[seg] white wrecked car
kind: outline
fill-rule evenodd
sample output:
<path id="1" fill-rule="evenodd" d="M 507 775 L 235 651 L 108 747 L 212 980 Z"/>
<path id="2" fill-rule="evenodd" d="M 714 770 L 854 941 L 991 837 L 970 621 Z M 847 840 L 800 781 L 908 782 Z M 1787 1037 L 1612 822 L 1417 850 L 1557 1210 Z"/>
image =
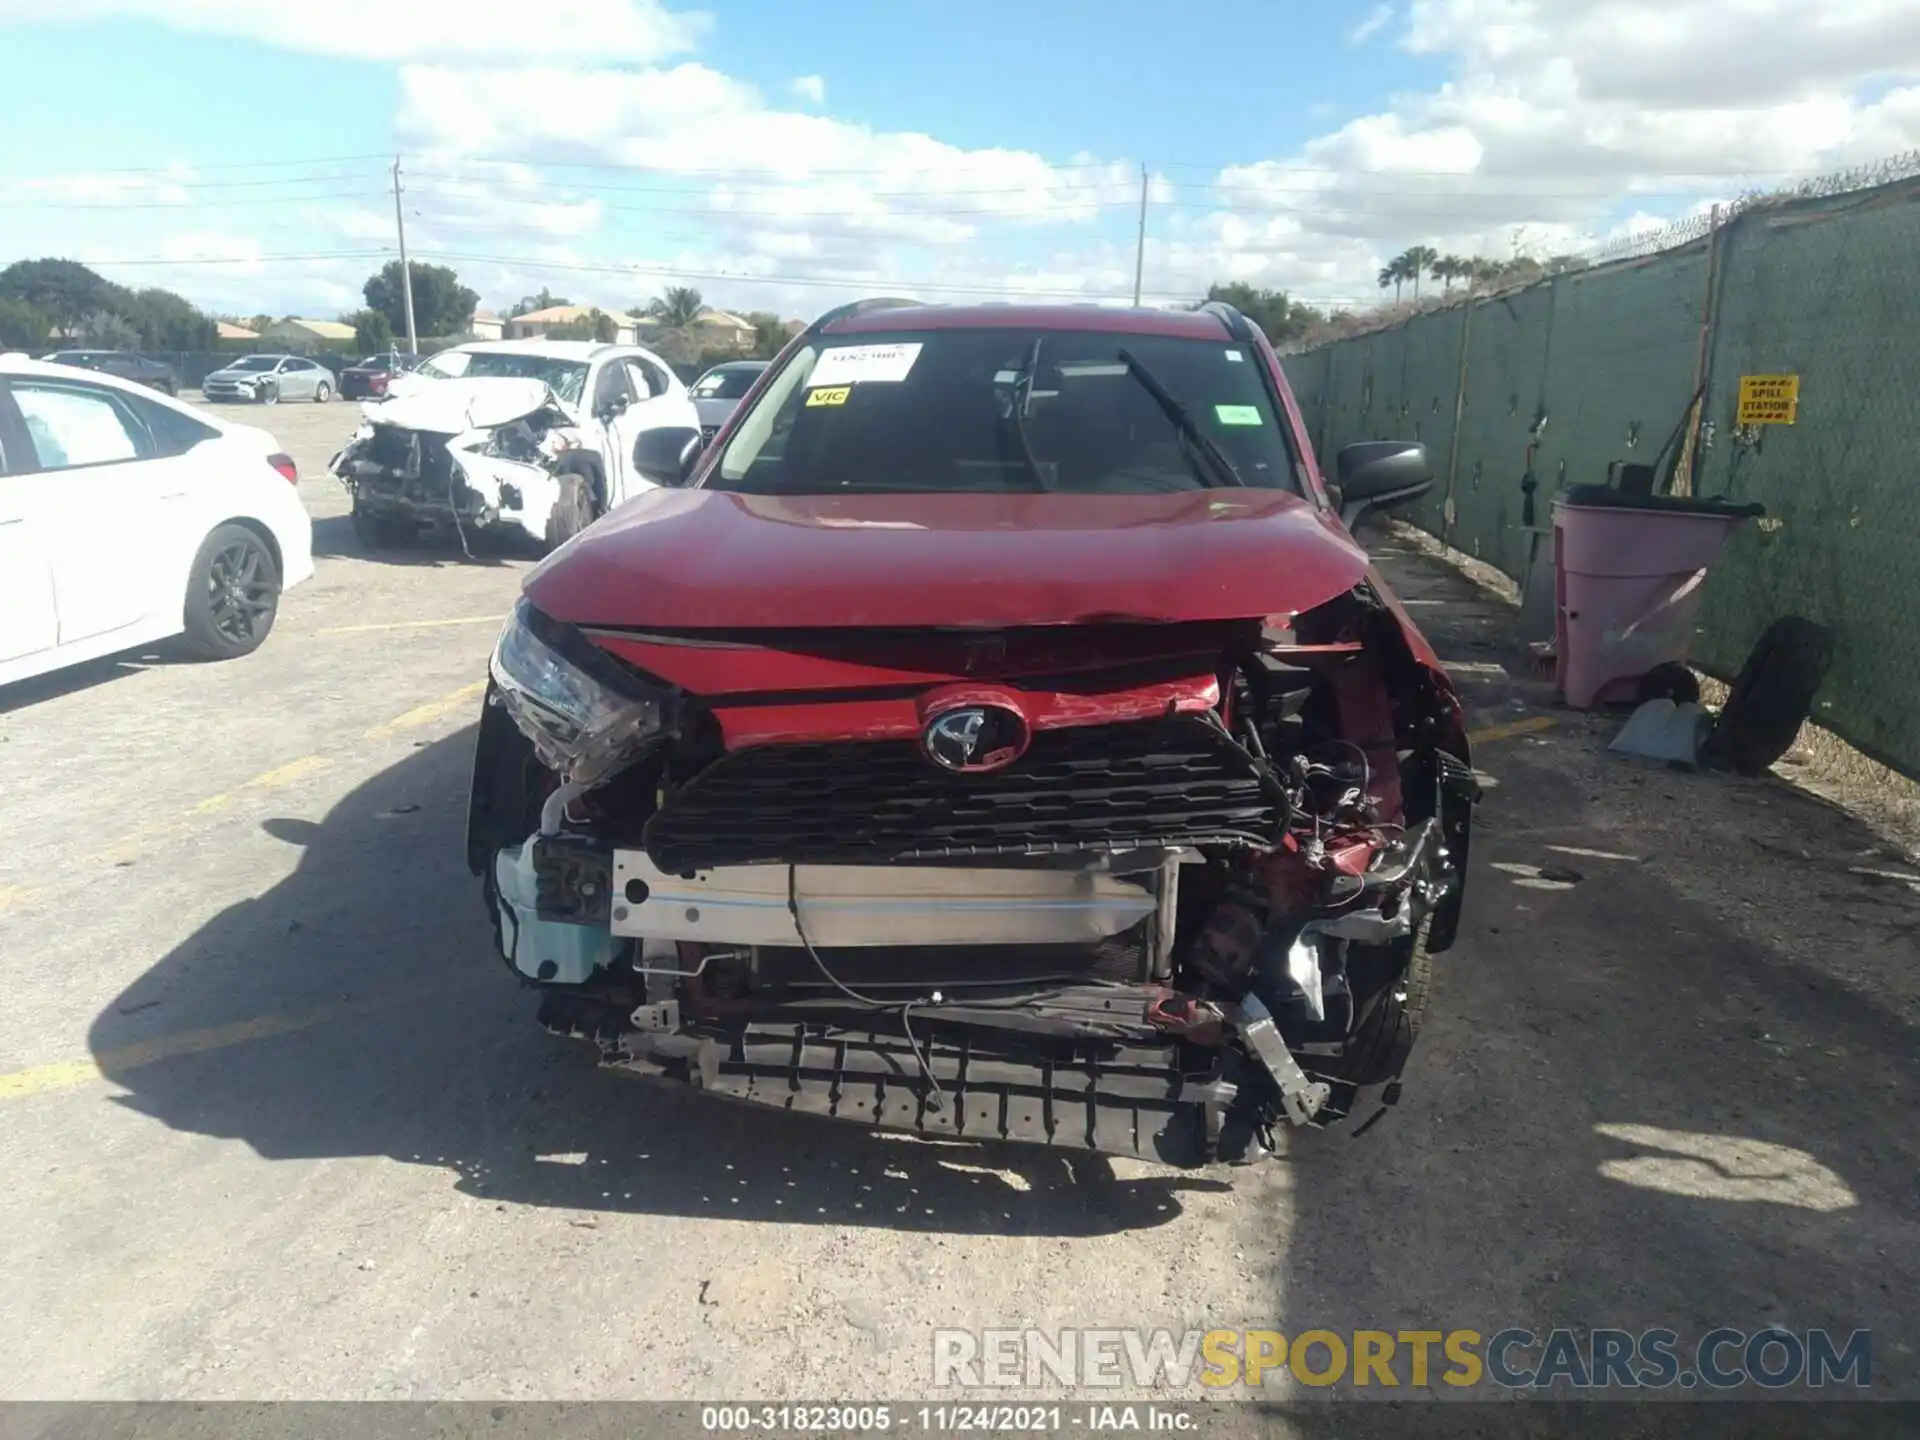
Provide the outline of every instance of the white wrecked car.
<path id="1" fill-rule="evenodd" d="M 641 347 L 566 341 L 524 341 L 464 346 L 465 372 L 362 407 L 363 424 L 330 466 L 353 495 L 353 527 L 365 544 L 390 547 L 407 544 L 429 526 L 474 530 L 512 527 L 546 549 L 555 548 L 611 508 L 657 484 L 638 473 L 633 459 L 636 439 L 649 429 L 697 429 L 697 413 L 684 385 L 658 356 Z"/>

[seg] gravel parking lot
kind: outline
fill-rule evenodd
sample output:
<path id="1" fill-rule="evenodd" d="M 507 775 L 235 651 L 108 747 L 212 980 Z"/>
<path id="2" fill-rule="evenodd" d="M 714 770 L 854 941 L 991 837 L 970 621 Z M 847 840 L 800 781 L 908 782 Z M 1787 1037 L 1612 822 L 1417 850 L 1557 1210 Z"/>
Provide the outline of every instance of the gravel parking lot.
<path id="1" fill-rule="evenodd" d="M 1383 560 L 1467 688 L 1489 781 L 1465 937 L 1440 972 L 1435 1010 L 1398 1111 L 1362 1139 L 1312 1135 L 1291 1160 L 1257 1172 L 1183 1174 L 1044 1152 L 937 1146 L 713 1102 L 600 1074 L 583 1048 L 548 1038 L 497 958 L 461 848 L 468 750 L 487 652 L 530 559 L 485 549 L 363 554 L 324 463 L 352 431 L 359 407 L 338 401 L 252 412 L 298 460 L 320 559 L 260 653 L 220 667 L 130 656 L 0 690 L 0 953 L 9 1001 L 0 1016 L 0 1397 L 361 1398 L 919 1397 L 929 1391 L 934 1327 L 1113 1326 L 1431 1329 L 1576 1326 L 1872 1329 L 1874 1389 L 1919 1397 L 1920 1149 L 1914 1124 L 1915 1013 L 1875 978 L 1913 952 L 1920 897 L 1823 869 L 1820 907 L 1852 906 L 1846 971 L 1785 911 L 1810 894 L 1806 868 L 1755 847 L 1711 894 L 1667 864 L 1663 837 L 1786 823 L 1812 802 L 1772 783 L 1655 775 L 1663 801 L 1596 757 L 1604 738 L 1500 667 L 1498 609 L 1427 559 L 1396 550 Z M 1807 812 L 1837 846 L 1873 848 L 1843 815 Z"/>

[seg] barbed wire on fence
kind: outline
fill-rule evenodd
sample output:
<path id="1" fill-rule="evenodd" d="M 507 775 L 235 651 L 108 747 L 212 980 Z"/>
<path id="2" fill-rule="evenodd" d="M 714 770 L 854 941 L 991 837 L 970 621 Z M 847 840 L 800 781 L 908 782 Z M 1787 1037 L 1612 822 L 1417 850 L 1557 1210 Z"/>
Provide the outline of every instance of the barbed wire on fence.
<path id="1" fill-rule="evenodd" d="M 1872 189 L 1920 176 L 1920 150 L 1912 150 L 1874 162 L 1839 169 L 1785 186 L 1746 192 L 1718 208 L 1718 223 L 1722 226 L 1754 210 L 1772 208 L 1799 201 L 1825 199 Z M 1649 257 L 1685 247 L 1706 238 L 1715 225 L 1715 212 L 1708 208 L 1667 224 L 1609 240 L 1582 253 L 1591 266 Z"/>

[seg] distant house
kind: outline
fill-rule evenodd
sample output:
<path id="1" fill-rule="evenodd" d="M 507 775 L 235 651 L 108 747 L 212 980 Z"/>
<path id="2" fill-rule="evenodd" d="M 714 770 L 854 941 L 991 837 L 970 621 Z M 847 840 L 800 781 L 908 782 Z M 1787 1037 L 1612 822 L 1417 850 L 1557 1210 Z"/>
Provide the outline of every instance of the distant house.
<path id="1" fill-rule="evenodd" d="M 737 315 L 710 307 L 701 310 L 689 328 L 703 349 L 724 350 L 746 353 L 754 348 L 757 332 L 754 324 Z"/>
<path id="2" fill-rule="evenodd" d="M 261 338 L 258 332 L 243 326 L 219 320 L 216 324 L 216 336 L 219 341 L 254 341 Z"/>
<path id="3" fill-rule="evenodd" d="M 352 348 L 356 341 L 356 332 L 353 326 L 333 321 L 289 317 L 268 327 L 261 338 L 276 341 L 293 350 Z"/>
<path id="4" fill-rule="evenodd" d="M 504 323 L 504 339 L 539 338 L 553 329 L 589 322 L 594 315 L 594 307 L 574 305 L 550 307 L 509 318 Z M 616 326 L 615 343 L 630 344 L 634 342 L 635 332 L 633 316 L 612 314 Z"/>
<path id="5" fill-rule="evenodd" d="M 491 311 L 476 310 L 468 327 L 468 333 L 475 340 L 498 340 L 504 337 L 504 324 L 503 320 Z"/>

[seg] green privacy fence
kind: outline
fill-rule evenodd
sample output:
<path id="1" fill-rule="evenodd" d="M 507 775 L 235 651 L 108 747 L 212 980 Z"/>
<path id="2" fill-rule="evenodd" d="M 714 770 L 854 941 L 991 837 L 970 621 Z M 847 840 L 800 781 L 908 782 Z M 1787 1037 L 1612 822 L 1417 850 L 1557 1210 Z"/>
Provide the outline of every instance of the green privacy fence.
<path id="1" fill-rule="evenodd" d="M 1552 499 L 1569 484 L 1605 483 L 1609 462 L 1651 463 L 1681 424 L 1704 377 L 1699 449 L 1677 486 L 1766 505 L 1768 519 L 1739 531 L 1707 581 L 1693 658 L 1712 673 L 1731 676 L 1764 626 L 1779 615 L 1801 615 L 1833 628 L 1837 650 L 1815 716 L 1859 748 L 1909 775 L 1920 777 L 1920 408 L 1920 181 L 1749 207 L 1714 232 L 1700 225 L 1676 247 L 1557 276 L 1526 289 L 1422 314 L 1402 324 L 1285 358 L 1284 364 L 1324 466 L 1342 445 L 1370 439 L 1417 439 L 1427 443 L 1440 483 L 1406 518 L 1521 581 L 1536 545 L 1549 564 Z M 1798 375 L 1797 423 L 1740 430 L 1735 419 L 1742 375 Z"/>

